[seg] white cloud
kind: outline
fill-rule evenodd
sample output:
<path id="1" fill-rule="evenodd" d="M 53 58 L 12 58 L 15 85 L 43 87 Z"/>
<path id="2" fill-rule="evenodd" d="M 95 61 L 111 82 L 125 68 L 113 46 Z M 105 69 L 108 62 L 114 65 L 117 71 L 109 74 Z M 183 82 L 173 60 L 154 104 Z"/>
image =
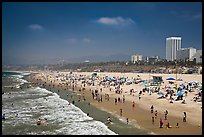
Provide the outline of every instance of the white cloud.
<path id="1" fill-rule="evenodd" d="M 88 38 L 84 38 L 83 41 L 85 43 L 90 43 L 92 40 Z"/>
<path id="2" fill-rule="evenodd" d="M 84 37 L 86 38 L 73 38 L 75 37 L 66 39 L 66 42 L 70 44 L 88 44 L 93 42 L 93 40 L 89 38 Z"/>
<path id="3" fill-rule="evenodd" d="M 68 41 L 66 42 L 73 44 L 77 42 L 78 40 L 75 38 L 70 38 L 66 40 Z"/>
<path id="4" fill-rule="evenodd" d="M 102 17 L 100 18 L 95 22 L 106 25 L 126 25 L 135 24 L 135 22 L 130 18 L 116 17 L 111 17 L 113 18 L 107 17 Z"/>
<path id="5" fill-rule="evenodd" d="M 28 27 L 33 30 L 43 30 L 43 26 L 38 24 L 30 24 Z"/>

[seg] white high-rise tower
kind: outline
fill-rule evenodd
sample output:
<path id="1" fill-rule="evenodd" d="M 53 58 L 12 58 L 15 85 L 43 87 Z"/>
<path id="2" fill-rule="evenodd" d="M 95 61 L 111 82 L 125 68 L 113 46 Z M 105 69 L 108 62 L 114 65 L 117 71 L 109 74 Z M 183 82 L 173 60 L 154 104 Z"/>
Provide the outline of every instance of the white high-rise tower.
<path id="1" fill-rule="evenodd" d="M 181 48 L 181 37 L 168 37 L 170 38 L 166 38 L 166 57 L 167 61 L 172 61 L 176 60 L 176 54 L 177 50 L 180 50 Z"/>

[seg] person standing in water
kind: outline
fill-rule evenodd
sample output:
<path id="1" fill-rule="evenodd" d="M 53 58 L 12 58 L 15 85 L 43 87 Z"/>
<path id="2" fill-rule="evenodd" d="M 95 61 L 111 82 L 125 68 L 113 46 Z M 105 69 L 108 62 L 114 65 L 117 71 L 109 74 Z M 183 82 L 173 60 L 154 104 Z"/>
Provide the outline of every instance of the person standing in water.
<path id="1" fill-rule="evenodd" d="M 120 110 L 120 116 L 122 116 L 122 107 Z"/>
<path id="2" fill-rule="evenodd" d="M 129 119 L 127 117 L 126 119 L 127 125 L 129 123 Z"/>
<path id="3" fill-rule="evenodd" d="M 110 115 L 107 119 L 106 124 L 110 124 L 112 121 L 110 117 Z"/>

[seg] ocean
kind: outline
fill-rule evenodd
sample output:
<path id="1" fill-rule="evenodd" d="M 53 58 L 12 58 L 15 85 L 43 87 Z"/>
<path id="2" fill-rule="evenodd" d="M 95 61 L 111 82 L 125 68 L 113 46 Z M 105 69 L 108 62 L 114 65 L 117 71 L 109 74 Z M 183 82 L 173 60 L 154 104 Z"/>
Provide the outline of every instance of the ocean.
<path id="1" fill-rule="evenodd" d="M 94 119 L 90 117 L 79 108 L 74 105 L 63 99 L 57 94 L 40 87 L 33 87 L 30 82 L 26 81 L 23 77 L 31 74 L 27 72 L 2 72 L 2 116 L 5 115 L 5 119 L 6 120 L 2 119 L 2 134 L 5 135 L 11 134 L 9 135 L 118 135 L 112 131 L 102 122 Z M 41 119 L 41 124 L 37 125 L 36 123 L 39 118 Z"/>

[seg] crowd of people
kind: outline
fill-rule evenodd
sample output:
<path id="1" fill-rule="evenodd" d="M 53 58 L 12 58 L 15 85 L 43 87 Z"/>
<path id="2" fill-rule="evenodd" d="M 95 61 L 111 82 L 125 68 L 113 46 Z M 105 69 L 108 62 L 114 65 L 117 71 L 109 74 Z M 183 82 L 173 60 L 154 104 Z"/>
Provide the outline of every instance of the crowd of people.
<path id="1" fill-rule="evenodd" d="M 71 86 L 73 91 L 77 88 L 75 87 L 80 87 L 78 92 L 86 90 L 87 86 L 91 86 L 94 87 L 97 85 L 98 87 L 94 89 L 90 89 L 91 95 L 93 100 L 95 100 L 99 102 L 108 101 L 110 100 L 110 95 L 107 93 L 103 93 L 103 89 L 105 88 L 109 89 L 109 92 L 114 94 L 123 95 L 120 97 L 114 98 L 114 104 L 116 105 L 119 103 L 124 103 L 126 102 L 125 95 L 122 93 L 127 92 L 132 96 L 136 95 L 137 92 L 140 101 L 142 97 L 141 97 L 143 93 L 147 93 L 151 94 L 155 93 L 159 95 L 161 93 L 160 99 L 161 98 L 165 98 L 169 97 L 170 103 L 173 103 L 173 101 L 180 100 L 185 104 L 185 99 L 182 98 L 187 95 L 193 89 L 197 89 L 199 83 L 185 83 L 181 84 L 178 88 L 174 88 L 174 89 L 166 86 L 162 88 L 163 87 L 151 88 L 152 87 L 147 88 L 145 87 L 138 91 L 131 89 L 128 91 L 124 91 L 123 86 L 123 85 L 134 84 L 142 83 L 143 82 L 141 78 L 130 80 L 130 78 L 126 77 L 127 78 L 121 77 L 107 77 L 109 76 L 99 77 L 97 74 L 93 75 L 85 76 L 87 75 L 77 75 L 70 72 L 70 73 L 65 74 L 61 73 L 57 73 L 57 75 L 53 76 L 53 74 L 41 74 L 41 79 L 45 81 L 46 82 L 41 85 L 44 86 L 47 84 L 46 81 L 49 81 L 49 86 L 51 87 L 55 87 L 54 83 L 58 82 L 57 87 L 60 87 L 65 90 L 70 88 Z M 166 126 L 167 128 L 171 128 L 170 122 L 168 120 L 167 122 L 169 113 L 167 109 L 164 112 L 164 118 L 160 118 L 159 122 L 160 124 L 160 128 L 163 128 L 164 122 L 165 121 L 166 122 Z M 153 104 L 150 108 L 152 120 L 153 125 L 157 119 L 158 115 L 158 113 L 162 113 L 155 109 L 154 105 Z M 196 97 L 191 100 L 197 101 L 202 96 L 202 92 L 199 92 Z M 119 111 L 119 115 L 124 118 L 123 111 L 122 107 Z M 183 122 L 187 122 L 186 116 L 186 112 L 184 112 L 183 117 Z M 135 101 L 132 101 L 132 108 L 135 108 L 136 104 Z M 182 90 L 186 91 L 179 95 L 178 96 L 177 92 Z M 111 123 L 112 121 L 109 116 L 108 120 L 107 118 L 107 123 Z M 177 122 L 175 126 L 177 128 L 179 127 L 179 123 Z M 127 124 L 129 123 L 129 119 L 127 118 L 126 117 Z M 172 98 L 174 97 L 178 97 L 176 99 Z M 74 104 L 74 100 L 72 103 Z M 191 87 L 194 86 L 193 88 Z"/>

